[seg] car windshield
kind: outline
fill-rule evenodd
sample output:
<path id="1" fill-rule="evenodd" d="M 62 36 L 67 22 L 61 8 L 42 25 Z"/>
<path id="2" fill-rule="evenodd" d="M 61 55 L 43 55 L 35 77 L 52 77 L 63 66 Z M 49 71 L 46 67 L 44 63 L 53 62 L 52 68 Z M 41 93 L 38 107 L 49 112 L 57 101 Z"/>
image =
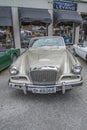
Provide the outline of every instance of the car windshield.
<path id="1" fill-rule="evenodd" d="M 64 46 L 65 44 L 63 38 L 59 37 L 57 38 L 45 38 L 35 39 L 31 40 L 30 45 L 30 47 L 35 47 L 48 46 Z"/>

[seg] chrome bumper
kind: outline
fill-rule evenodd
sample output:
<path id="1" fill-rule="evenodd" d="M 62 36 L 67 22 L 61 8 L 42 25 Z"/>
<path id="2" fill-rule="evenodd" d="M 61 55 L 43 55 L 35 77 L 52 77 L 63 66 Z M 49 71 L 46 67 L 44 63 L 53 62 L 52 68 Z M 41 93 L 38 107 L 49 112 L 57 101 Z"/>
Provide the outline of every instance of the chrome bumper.
<path id="1" fill-rule="evenodd" d="M 9 80 L 8 82 L 9 83 L 7 84 L 13 88 L 23 90 L 24 94 L 26 94 L 28 90 L 29 91 L 30 91 L 34 93 L 39 93 L 43 94 L 52 93 L 56 93 L 58 91 L 62 91 L 63 95 L 65 92 L 65 91 L 74 87 L 82 85 L 83 81 L 83 79 L 79 80 L 81 81 L 75 82 L 65 83 L 64 81 L 63 83 L 56 85 L 50 85 L 44 86 L 40 86 L 28 84 L 23 83 L 25 84 L 18 83 L 14 83 Z"/>

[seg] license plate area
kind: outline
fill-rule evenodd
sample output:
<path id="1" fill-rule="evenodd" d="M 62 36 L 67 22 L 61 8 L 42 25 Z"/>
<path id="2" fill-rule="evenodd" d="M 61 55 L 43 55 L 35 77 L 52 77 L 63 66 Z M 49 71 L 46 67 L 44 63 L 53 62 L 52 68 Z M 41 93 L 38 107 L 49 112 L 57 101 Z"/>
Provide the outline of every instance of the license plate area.
<path id="1" fill-rule="evenodd" d="M 51 87 L 53 88 L 33 88 L 32 91 L 34 93 L 39 93 L 43 94 L 52 93 L 56 93 L 56 87 Z"/>

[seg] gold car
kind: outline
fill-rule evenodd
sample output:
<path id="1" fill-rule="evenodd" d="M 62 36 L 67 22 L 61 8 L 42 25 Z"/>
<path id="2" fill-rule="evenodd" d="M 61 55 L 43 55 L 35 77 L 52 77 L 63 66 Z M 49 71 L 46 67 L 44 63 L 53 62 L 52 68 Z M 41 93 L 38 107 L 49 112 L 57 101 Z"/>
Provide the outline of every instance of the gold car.
<path id="1" fill-rule="evenodd" d="M 10 69 L 9 86 L 12 86 L 13 88 L 23 90 L 26 95 L 27 90 L 28 91 L 30 91 L 34 93 L 39 93 L 43 94 L 50 93 L 56 93 L 56 92 L 61 90 L 63 94 L 64 94 L 67 89 L 70 89 L 77 86 L 80 86 L 83 82 L 81 75 L 81 72 L 82 68 L 80 64 L 76 58 L 71 53 L 71 52 L 66 49 L 65 43 L 63 38 L 59 36 L 47 36 L 45 37 L 39 37 L 33 38 L 30 40 L 29 49 L 24 52 L 11 66 Z"/>

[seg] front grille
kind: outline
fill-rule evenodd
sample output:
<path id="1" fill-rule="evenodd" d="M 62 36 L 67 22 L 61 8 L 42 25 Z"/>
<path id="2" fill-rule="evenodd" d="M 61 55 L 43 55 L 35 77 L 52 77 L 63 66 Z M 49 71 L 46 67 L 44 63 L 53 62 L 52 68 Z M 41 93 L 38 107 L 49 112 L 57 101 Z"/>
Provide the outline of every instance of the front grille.
<path id="1" fill-rule="evenodd" d="M 55 70 L 32 70 L 30 73 L 31 79 L 34 85 L 54 85 L 56 82 L 57 75 L 57 71 Z"/>

